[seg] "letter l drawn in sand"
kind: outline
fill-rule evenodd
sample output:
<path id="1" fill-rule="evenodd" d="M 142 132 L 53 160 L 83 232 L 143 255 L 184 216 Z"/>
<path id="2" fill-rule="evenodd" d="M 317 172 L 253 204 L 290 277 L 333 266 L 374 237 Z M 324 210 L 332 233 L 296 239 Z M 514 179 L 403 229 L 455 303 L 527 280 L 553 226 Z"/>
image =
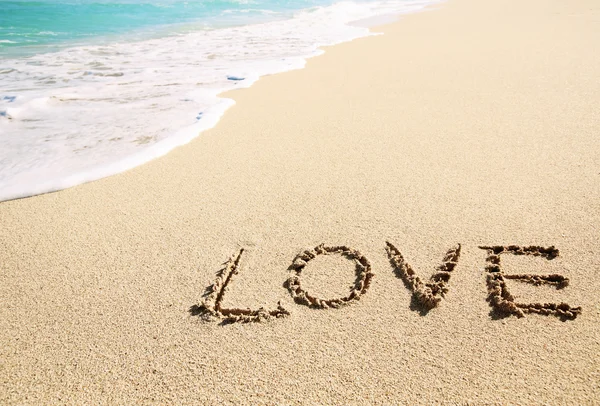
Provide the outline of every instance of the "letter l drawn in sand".
<path id="1" fill-rule="evenodd" d="M 236 256 L 232 256 L 229 260 L 224 263 L 224 267 L 217 272 L 217 277 L 214 283 L 206 289 L 203 302 L 199 305 L 195 305 L 190 308 L 190 312 L 194 315 L 202 315 L 206 320 L 215 317 L 221 320 L 223 324 L 238 322 L 246 323 L 251 322 L 259 322 L 274 318 L 279 318 L 291 314 L 278 303 L 277 310 L 267 310 L 263 308 L 256 310 L 237 308 L 223 308 L 222 303 L 226 290 L 234 275 L 239 274 L 240 262 L 244 249 L 242 248 Z"/>

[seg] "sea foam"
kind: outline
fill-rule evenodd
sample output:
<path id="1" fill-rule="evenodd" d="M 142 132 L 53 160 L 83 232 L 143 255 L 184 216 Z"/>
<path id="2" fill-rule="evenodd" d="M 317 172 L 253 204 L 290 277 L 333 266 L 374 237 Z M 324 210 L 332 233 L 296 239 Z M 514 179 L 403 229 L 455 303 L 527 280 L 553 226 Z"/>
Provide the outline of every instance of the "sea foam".
<path id="1" fill-rule="evenodd" d="M 290 18 L 254 24 L 207 29 L 192 29 L 162 37 L 138 41 L 124 41 L 71 47 L 28 57 L 0 58 L 0 201 L 24 197 L 59 190 L 121 172 L 163 155 L 178 146 L 186 143 L 213 126 L 234 101 L 217 96 L 222 92 L 251 85 L 262 76 L 302 68 L 306 59 L 321 54 L 320 46 L 331 45 L 373 34 L 365 27 L 349 23 L 377 16 L 413 12 L 433 2 L 423 0 L 361 3 L 345 2 L 298 11 Z"/>

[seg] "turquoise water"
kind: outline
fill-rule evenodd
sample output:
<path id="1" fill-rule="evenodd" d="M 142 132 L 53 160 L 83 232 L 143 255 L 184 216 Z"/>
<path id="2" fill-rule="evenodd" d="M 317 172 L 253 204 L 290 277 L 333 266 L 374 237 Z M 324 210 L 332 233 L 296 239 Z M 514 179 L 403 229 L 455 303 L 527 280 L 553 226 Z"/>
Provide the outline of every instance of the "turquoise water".
<path id="1" fill-rule="evenodd" d="M 307 58 L 321 54 L 320 46 L 331 45 L 370 35 L 369 29 L 355 21 L 418 11 L 433 0 L 223 0 L 0 0 L 0 201 L 8 200 L 62 189 L 124 171 L 154 159 L 191 140 L 215 125 L 234 101 L 219 96 L 222 92 L 250 86 L 260 77 L 303 67 Z"/>
<path id="2" fill-rule="evenodd" d="M 330 4 L 334 1 L 320 0 L 185 0 L 62 0 L 0 0 L 0 52 L 19 47 L 30 47 L 33 53 L 40 50 L 40 47 L 67 44 L 81 44 L 98 37 L 130 35 L 143 39 L 155 35 L 159 30 L 165 31 L 180 32 L 186 29 L 208 29 L 223 26 L 242 25 L 277 17 L 283 18 L 297 10 L 304 9 L 314 6 Z"/>

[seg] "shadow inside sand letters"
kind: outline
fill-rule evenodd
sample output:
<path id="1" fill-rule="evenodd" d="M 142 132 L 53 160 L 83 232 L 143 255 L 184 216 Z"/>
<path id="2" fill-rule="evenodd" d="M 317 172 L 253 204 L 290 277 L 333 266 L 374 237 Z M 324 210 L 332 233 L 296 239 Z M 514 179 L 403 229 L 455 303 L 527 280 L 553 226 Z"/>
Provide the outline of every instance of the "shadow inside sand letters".
<path id="1" fill-rule="evenodd" d="M 375 275 L 372 271 L 371 262 L 356 249 L 346 246 L 328 246 L 321 244 L 314 248 L 304 250 L 296 255 L 288 270 L 293 274 L 283 283 L 296 304 L 315 309 L 335 309 L 358 302 L 367 292 Z M 525 255 L 541 257 L 548 260 L 552 260 L 559 256 L 559 250 L 554 247 L 528 246 L 519 246 L 515 245 L 503 246 L 479 246 L 487 252 L 485 271 L 488 294 L 487 300 L 491 307 L 490 317 L 495 320 L 511 316 L 522 318 L 527 314 L 550 315 L 555 316 L 564 321 L 576 319 L 582 312 L 582 307 L 573 307 L 566 303 L 518 303 L 507 288 L 506 280 L 513 280 L 535 286 L 548 285 L 561 289 L 569 285 L 569 279 L 559 274 L 544 275 L 528 274 L 505 274 L 501 267 L 501 255 Z M 448 250 L 436 270 L 426 283 L 422 280 L 396 247 L 389 240 L 386 244 L 386 252 L 394 273 L 412 293 L 410 309 L 424 316 L 439 305 L 449 292 L 449 282 L 459 263 L 461 252 L 461 243 Z M 221 324 L 263 322 L 292 315 L 279 301 L 275 309 L 225 308 L 222 303 L 225 293 L 234 276 L 238 274 L 240 269 L 240 261 L 245 251 L 242 247 L 238 253 L 227 260 L 216 274 L 215 282 L 205 289 L 201 302 L 190 307 L 189 313 L 194 316 L 199 316 L 206 321 L 217 321 Z M 356 278 L 348 295 L 340 298 L 322 298 L 309 293 L 302 285 L 302 272 L 318 255 L 340 255 L 354 263 Z"/>

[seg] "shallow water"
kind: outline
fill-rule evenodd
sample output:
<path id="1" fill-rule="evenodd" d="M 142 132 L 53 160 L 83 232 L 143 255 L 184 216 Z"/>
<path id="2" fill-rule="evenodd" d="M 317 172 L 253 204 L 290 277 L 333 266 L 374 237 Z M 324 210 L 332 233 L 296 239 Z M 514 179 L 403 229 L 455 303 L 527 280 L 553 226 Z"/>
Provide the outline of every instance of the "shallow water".
<path id="1" fill-rule="evenodd" d="M 408 0 L 329 3 L 310 1 L 269 1 L 257 0 L 188 2 L 177 0 L 137 2 L 130 0 L 106 1 L 77 0 L 64 1 L 3 1 L 0 20 L 0 201 L 57 190 L 126 170 L 159 156 L 197 136 L 204 129 L 212 127 L 233 101 L 216 96 L 229 89 L 249 86 L 261 76 L 303 67 L 306 59 L 321 52 L 318 48 L 370 34 L 367 27 L 348 24 L 353 21 L 417 10 L 432 2 L 420 0 Z"/>

